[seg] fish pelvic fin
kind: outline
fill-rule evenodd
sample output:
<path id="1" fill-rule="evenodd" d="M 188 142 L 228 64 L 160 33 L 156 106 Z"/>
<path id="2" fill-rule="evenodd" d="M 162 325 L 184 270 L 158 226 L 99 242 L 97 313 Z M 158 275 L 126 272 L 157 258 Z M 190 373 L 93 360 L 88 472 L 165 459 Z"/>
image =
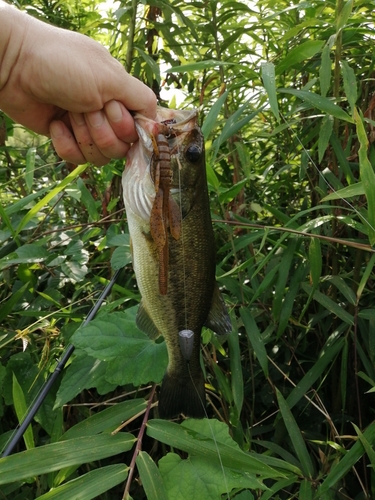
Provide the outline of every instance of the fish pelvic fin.
<path id="1" fill-rule="evenodd" d="M 225 335 L 230 334 L 232 330 L 232 326 L 225 302 L 221 294 L 217 283 L 216 282 L 212 299 L 211 308 L 205 323 L 205 326 L 209 328 L 217 334 L 220 335 Z"/>
<path id="2" fill-rule="evenodd" d="M 196 376 L 181 376 L 177 374 L 172 375 L 167 372 L 164 376 L 159 397 L 159 414 L 161 418 L 168 419 L 175 417 L 182 413 L 186 416 L 196 418 L 201 418 L 205 417 L 205 393 L 203 372 Z"/>
<path id="3" fill-rule="evenodd" d="M 151 340 L 154 340 L 159 337 L 160 333 L 156 326 L 149 315 L 146 309 L 142 300 L 139 305 L 136 317 L 136 325 L 142 332 L 146 333 Z"/>

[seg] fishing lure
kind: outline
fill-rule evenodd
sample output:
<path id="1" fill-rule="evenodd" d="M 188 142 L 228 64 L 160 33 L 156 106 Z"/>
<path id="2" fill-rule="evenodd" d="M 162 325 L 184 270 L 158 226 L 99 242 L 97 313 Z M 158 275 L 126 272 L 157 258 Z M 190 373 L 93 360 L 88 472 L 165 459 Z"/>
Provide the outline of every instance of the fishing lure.
<path id="1" fill-rule="evenodd" d="M 172 128 L 166 124 L 161 124 L 160 131 L 156 137 L 151 136 L 154 152 L 152 175 L 156 194 L 150 216 L 150 230 L 152 238 L 159 252 L 159 291 L 161 295 L 167 295 L 168 271 L 168 263 L 169 259 L 168 246 L 168 229 L 175 240 L 180 239 L 181 229 L 181 215 L 179 206 L 170 194 L 170 189 L 172 180 L 171 155 L 168 139 L 174 133 Z"/>

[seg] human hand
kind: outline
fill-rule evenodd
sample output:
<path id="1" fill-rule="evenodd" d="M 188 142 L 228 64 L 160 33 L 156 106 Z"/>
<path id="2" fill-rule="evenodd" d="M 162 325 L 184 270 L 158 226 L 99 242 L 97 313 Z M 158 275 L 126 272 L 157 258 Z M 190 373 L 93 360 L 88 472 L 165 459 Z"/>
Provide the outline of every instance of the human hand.
<path id="1" fill-rule="evenodd" d="M 112 158 L 123 158 L 131 145 L 137 138 L 133 119 L 129 110 L 154 118 L 156 113 L 156 97 L 149 88 L 126 72 L 120 63 L 114 59 L 104 47 L 85 36 L 50 26 L 0 2 L 2 23 L 8 30 L 8 41 L 1 40 L 4 35 L 0 35 L 0 108 L 13 119 L 34 131 L 51 137 L 58 156 L 76 165 L 89 161 L 99 166 L 107 163 Z M 6 43 L 6 51 L 1 54 L 1 48 Z"/>

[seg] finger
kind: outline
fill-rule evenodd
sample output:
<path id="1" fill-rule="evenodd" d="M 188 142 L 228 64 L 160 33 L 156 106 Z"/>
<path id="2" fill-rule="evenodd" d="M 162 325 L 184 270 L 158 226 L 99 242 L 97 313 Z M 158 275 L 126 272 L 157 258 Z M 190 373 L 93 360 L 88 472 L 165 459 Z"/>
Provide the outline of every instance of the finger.
<path id="1" fill-rule="evenodd" d="M 124 158 L 130 146 L 129 141 L 130 142 L 134 142 L 137 137 L 134 126 L 134 122 L 130 115 L 125 125 L 121 118 L 116 124 L 110 123 L 104 111 L 96 111 L 98 112 L 86 113 L 85 117 L 88 131 L 95 145 L 101 153 L 103 155 L 109 158 L 114 158 L 119 159 Z M 123 137 L 129 142 L 125 142 L 116 135 L 114 128 L 116 129 L 117 133 Z M 122 105 L 120 107 L 124 109 Z"/>
<path id="2" fill-rule="evenodd" d="M 104 103 L 114 99 L 121 102 L 129 110 L 137 112 L 152 119 L 156 118 L 156 107 L 157 101 L 154 92 L 148 87 L 136 78 L 128 74 L 118 61 L 113 59 L 112 64 L 113 64 L 112 79 L 107 74 L 103 86 L 103 91 Z"/>
<path id="3" fill-rule="evenodd" d="M 108 163 L 111 157 L 110 155 L 104 155 L 100 150 L 95 142 L 95 140 L 92 136 L 84 115 L 80 113 L 69 113 L 74 134 L 79 149 L 86 160 L 98 166 L 102 166 Z M 94 112 L 98 114 L 102 112 Z"/>
<path id="4" fill-rule="evenodd" d="M 127 143 L 132 143 L 136 141 L 138 137 L 135 127 L 134 120 L 132 116 L 129 111 L 125 108 L 123 104 L 117 101 L 113 100 L 105 104 L 104 109 L 105 114 L 108 121 L 116 135 L 119 139 Z"/>
<path id="5" fill-rule="evenodd" d="M 50 127 L 49 129 L 53 145 L 59 157 L 69 162 L 77 165 L 82 164 L 87 162 L 79 147 L 75 138 L 71 132 L 65 124 L 61 121 L 55 121 L 50 122 Z"/>

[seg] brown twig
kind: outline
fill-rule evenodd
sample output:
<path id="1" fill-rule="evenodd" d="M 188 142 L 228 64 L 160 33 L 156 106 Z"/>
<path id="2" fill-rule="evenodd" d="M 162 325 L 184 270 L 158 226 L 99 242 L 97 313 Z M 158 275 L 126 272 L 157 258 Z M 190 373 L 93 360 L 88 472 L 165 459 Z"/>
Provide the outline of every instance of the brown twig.
<path id="1" fill-rule="evenodd" d="M 130 487 L 133 478 L 135 467 L 136 459 L 140 450 L 141 450 L 143 437 L 151 408 L 154 395 L 155 394 L 156 384 L 154 384 L 150 395 L 147 407 L 141 426 L 138 436 L 137 443 L 133 455 L 129 468 L 129 473 L 126 484 L 122 500 L 128 500 Z"/>

